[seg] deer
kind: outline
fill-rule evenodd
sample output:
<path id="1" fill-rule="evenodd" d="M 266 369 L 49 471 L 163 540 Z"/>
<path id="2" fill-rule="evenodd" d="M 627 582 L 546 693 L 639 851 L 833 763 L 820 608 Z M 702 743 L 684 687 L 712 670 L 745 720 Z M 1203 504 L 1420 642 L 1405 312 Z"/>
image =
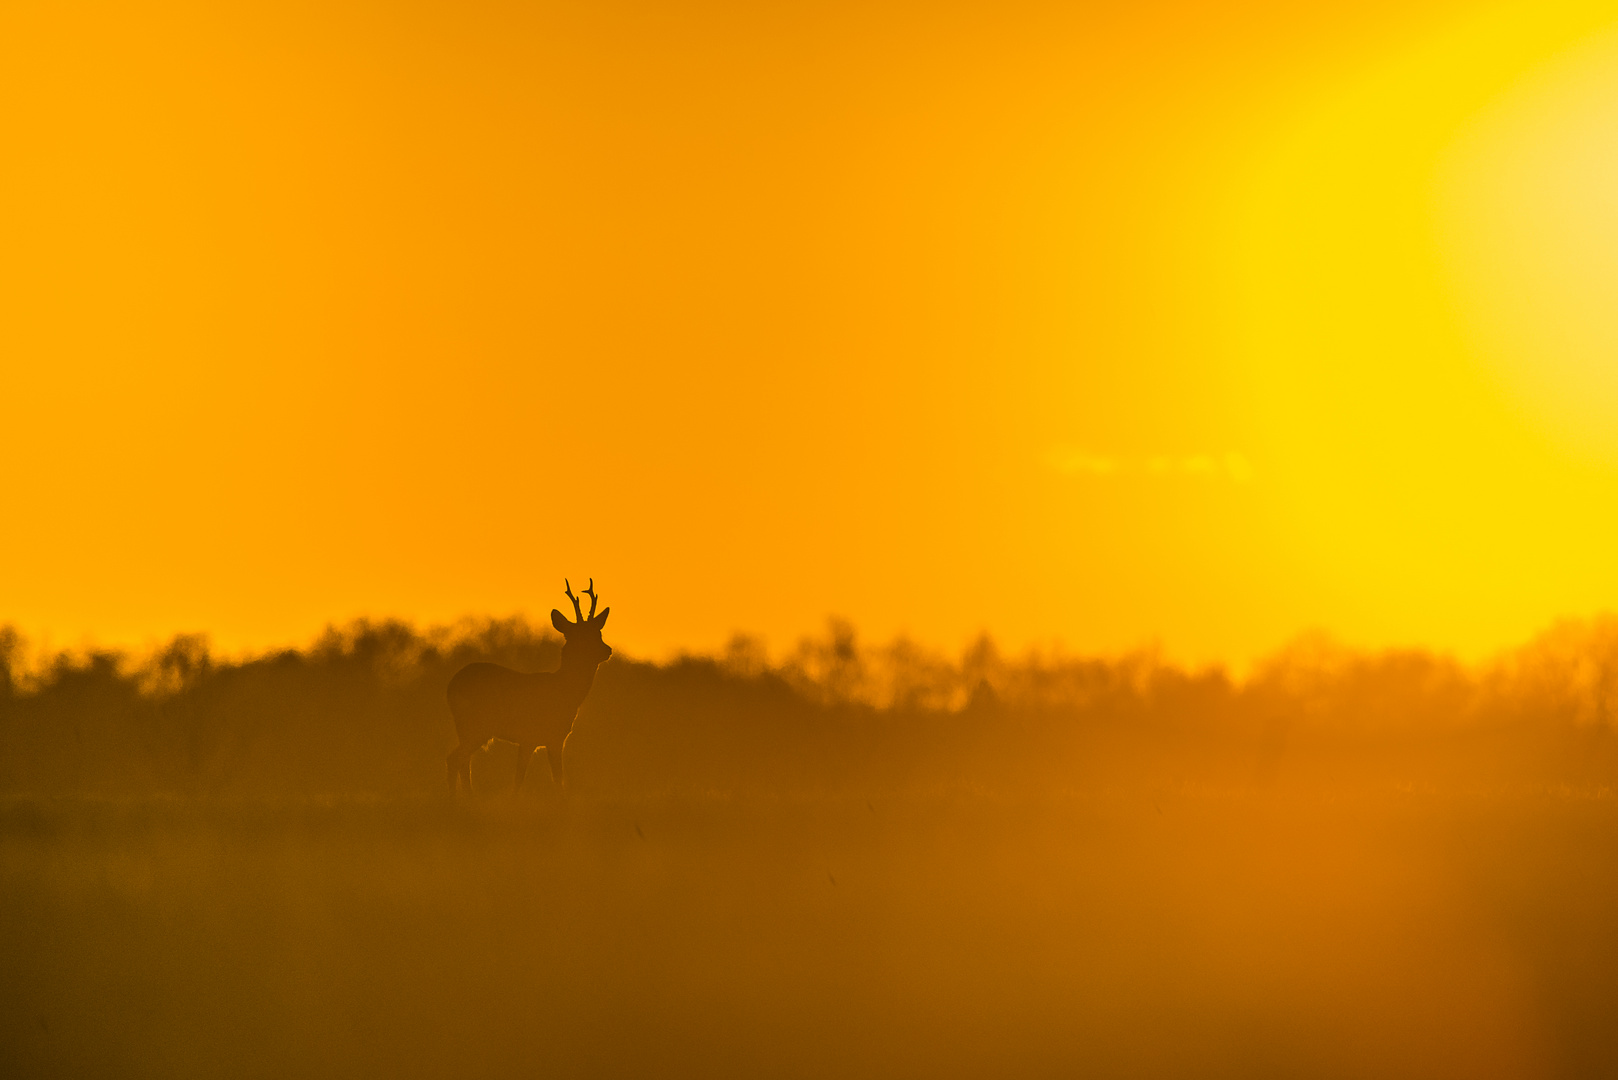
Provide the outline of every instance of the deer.
<path id="1" fill-rule="evenodd" d="M 591 578 L 585 593 L 591 600 L 589 616 L 583 615 L 580 601 L 565 578 L 564 593 L 572 601 L 576 621 L 569 621 L 559 609 L 551 612 L 551 622 L 564 639 L 559 669 L 549 672 L 525 673 L 488 662 L 471 663 L 460 669 L 449 682 L 446 695 L 460 742 L 447 758 L 451 794 L 462 788 L 471 795 L 470 759 L 473 753 L 499 740 L 515 743 L 519 749 L 514 790 L 520 790 L 531 758 L 539 747 L 545 748 L 555 785 L 566 788 L 564 749 L 579 710 L 593 684 L 597 668 L 613 654 L 602 638 L 602 630 L 610 613 L 610 607 L 596 614 L 598 598 Z"/>

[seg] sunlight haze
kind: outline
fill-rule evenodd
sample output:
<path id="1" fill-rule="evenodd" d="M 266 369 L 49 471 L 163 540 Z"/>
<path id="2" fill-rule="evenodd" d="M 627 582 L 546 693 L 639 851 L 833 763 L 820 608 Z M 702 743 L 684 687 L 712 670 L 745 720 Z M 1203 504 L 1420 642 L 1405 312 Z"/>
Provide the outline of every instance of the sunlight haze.
<path id="1" fill-rule="evenodd" d="M 1171 658 L 1241 664 L 1315 628 L 1357 646 L 1421 645 L 1477 659 L 1555 623 L 1618 607 L 1618 201 L 1618 22 L 1596 4 L 723 5 L 587 4 L 19 4 L 0 10 L 0 440 L 10 479 L 0 546 L 0 621 L 52 642 L 140 645 L 194 630 L 233 650 L 305 642 L 331 619 L 545 613 L 591 576 L 615 611 L 613 643 L 635 657 L 718 647 L 740 630 L 782 649 L 838 614 L 875 640 L 901 633 L 952 650 L 983 630 L 1006 644 L 1114 653 L 1157 641 Z"/>

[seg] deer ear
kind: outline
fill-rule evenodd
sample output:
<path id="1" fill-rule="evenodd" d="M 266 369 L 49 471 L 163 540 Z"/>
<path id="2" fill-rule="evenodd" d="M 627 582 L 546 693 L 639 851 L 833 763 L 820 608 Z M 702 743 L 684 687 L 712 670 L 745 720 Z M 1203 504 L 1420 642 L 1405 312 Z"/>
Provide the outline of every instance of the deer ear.
<path id="1" fill-rule="evenodd" d="M 611 609 L 607 607 L 600 614 L 590 621 L 590 625 L 598 631 L 603 628 Z"/>
<path id="2" fill-rule="evenodd" d="M 563 614 L 560 610 L 553 609 L 551 613 L 551 620 L 553 625 L 559 633 L 566 637 L 575 627 Z"/>

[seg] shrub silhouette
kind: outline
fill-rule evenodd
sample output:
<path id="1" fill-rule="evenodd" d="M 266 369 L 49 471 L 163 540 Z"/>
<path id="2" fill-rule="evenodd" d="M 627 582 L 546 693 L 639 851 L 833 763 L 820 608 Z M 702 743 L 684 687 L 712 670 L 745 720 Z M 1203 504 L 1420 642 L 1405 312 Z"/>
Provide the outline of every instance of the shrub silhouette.
<path id="1" fill-rule="evenodd" d="M 1357 653 L 1308 636 L 1268 659 L 1239 682 L 1220 669 L 1186 671 L 1147 651 L 1109 660 L 1033 655 L 1009 659 L 985 637 L 952 659 L 904 640 L 869 648 L 841 621 L 772 665 L 756 641 L 738 637 L 718 657 L 686 656 L 661 665 L 618 656 L 603 666 L 569 743 L 569 770 L 583 789 L 652 791 L 664 789 L 868 790 L 957 784 L 1024 787 L 1126 784 L 1394 783 L 1404 785 L 1603 785 L 1618 782 L 1618 620 L 1560 624 L 1527 645 L 1475 669 L 1424 651 Z M 236 660 L 214 658 L 200 637 L 182 635 L 144 660 L 110 652 L 59 654 L 29 666 L 20 634 L 0 629 L 0 789 L 14 793 L 399 794 L 442 790 L 444 755 L 456 742 L 444 695 L 450 676 L 474 660 L 535 672 L 557 668 L 562 641 L 550 631 L 510 618 L 419 630 L 399 621 L 364 621 L 328 630 L 309 647 Z M 498 744 L 473 765 L 499 788 L 511 783 L 515 750 Z"/>

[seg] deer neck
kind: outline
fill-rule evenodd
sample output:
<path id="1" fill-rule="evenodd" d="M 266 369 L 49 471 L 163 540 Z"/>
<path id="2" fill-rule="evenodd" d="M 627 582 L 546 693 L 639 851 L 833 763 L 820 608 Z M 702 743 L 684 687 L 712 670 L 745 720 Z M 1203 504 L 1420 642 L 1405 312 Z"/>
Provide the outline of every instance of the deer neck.
<path id="1" fill-rule="evenodd" d="M 576 699 L 577 703 L 582 703 L 592 686 L 598 665 L 580 658 L 571 657 L 565 649 L 561 659 L 561 664 L 556 674 L 558 681 L 565 689 L 566 696 L 570 699 Z"/>

